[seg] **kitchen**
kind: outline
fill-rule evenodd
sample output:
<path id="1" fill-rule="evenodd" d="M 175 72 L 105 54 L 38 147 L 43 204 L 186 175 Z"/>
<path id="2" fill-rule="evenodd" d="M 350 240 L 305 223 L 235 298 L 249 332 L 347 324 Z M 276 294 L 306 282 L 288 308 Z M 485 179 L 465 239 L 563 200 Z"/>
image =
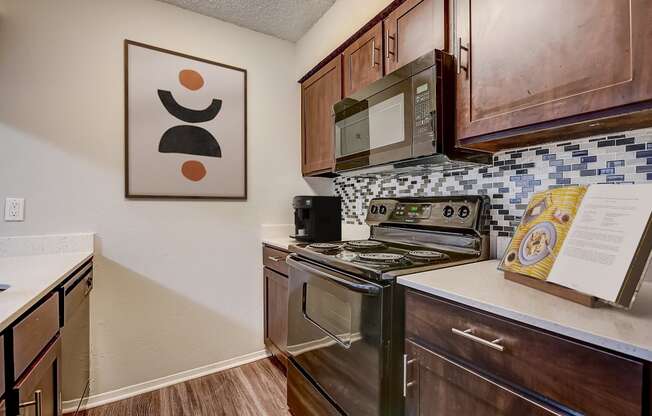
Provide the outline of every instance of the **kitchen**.
<path id="1" fill-rule="evenodd" d="M 583 210 L 600 189 L 625 190 L 645 202 L 652 171 L 652 53 L 652 4 L 647 1 L 528 2 L 451 0 L 169 1 L 0 0 L 0 136 L 2 140 L 0 195 L 4 210 L 0 226 L 1 406 L 5 414 L 298 415 L 562 414 L 649 415 L 652 411 L 652 288 L 642 280 L 649 256 L 647 226 L 633 226 L 624 241 L 642 238 L 626 260 L 627 274 L 603 273 L 624 290 L 594 294 L 564 270 L 584 263 L 567 264 Z M 522 276 L 528 263 L 546 264 L 558 261 L 547 282 Z M 561 207 L 555 193 L 572 188 L 587 190 L 581 203 Z M 606 252 L 594 235 L 581 243 L 591 253 Z M 196 145 L 183 148 L 191 131 L 174 128 L 191 125 Z"/>

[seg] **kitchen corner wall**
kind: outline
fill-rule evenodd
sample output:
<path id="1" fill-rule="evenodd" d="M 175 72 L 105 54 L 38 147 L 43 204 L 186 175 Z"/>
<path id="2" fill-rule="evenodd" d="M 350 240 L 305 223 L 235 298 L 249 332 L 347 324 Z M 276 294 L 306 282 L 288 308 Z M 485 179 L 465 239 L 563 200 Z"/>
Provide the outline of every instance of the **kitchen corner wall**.
<path id="1" fill-rule="evenodd" d="M 355 224 L 363 223 L 369 201 L 374 197 L 453 195 L 473 194 L 488 195 L 491 200 L 491 237 L 510 237 L 518 224 L 532 194 L 547 189 L 569 185 L 581 185 L 599 183 L 639 183 L 652 182 L 652 128 L 588 137 L 575 140 L 507 151 L 495 154 L 493 165 L 442 172 L 424 170 L 418 174 L 384 175 L 357 178 L 353 177 L 335 179 L 335 192 L 343 198 L 343 216 L 346 223 Z"/>
<path id="2" fill-rule="evenodd" d="M 1 236 L 82 232 L 97 232 L 95 287 L 92 297 L 92 394 L 102 393 L 263 350 L 263 310 L 260 233 L 261 223 L 286 224 L 291 222 L 291 197 L 296 194 L 333 192 L 331 179 L 301 179 L 295 45 L 154 0 L 0 0 L 0 201 L 9 196 L 26 197 L 26 222 L 18 223 L 0 222 Z M 124 199 L 124 132 L 123 42 L 125 38 L 244 68 L 248 71 L 248 165 L 249 197 L 247 201 L 131 200 Z"/>

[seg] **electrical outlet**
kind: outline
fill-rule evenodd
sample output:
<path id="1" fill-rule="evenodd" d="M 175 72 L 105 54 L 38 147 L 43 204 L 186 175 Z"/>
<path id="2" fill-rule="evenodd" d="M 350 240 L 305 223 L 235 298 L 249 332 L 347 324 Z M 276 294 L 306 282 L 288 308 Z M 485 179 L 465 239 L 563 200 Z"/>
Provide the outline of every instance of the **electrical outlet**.
<path id="1" fill-rule="evenodd" d="M 5 221 L 24 221 L 24 198 L 6 198 L 5 209 Z"/>

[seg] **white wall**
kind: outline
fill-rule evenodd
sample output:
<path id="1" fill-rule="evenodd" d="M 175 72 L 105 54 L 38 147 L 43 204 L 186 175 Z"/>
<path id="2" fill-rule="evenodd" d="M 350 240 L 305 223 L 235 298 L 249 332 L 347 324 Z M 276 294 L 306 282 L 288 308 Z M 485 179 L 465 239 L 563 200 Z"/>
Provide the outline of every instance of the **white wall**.
<path id="1" fill-rule="evenodd" d="M 0 201 L 9 196 L 26 197 L 26 221 L 22 223 L 0 223 L 0 235 L 17 235 L 92 231 L 97 233 L 96 284 L 92 301 L 92 345 L 93 395 L 245 354 L 262 349 L 262 285 L 259 232 L 262 223 L 290 223 L 290 197 L 314 191 L 300 176 L 299 115 L 297 103 L 295 45 L 152 0 L 0 0 Z M 123 198 L 123 39 L 127 38 L 244 68 L 248 71 L 248 128 L 249 199 L 245 202 L 203 201 L 134 201 Z M 311 180 L 311 185 L 321 192 L 331 191 L 330 180 Z"/>
<path id="2" fill-rule="evenodd" d="M 297 43 L 296 60 L 296 77 L 300 78 L 376 15 L 392 2 L 392 0 L 337 0 L 334 4 L 313 26 Z"/>

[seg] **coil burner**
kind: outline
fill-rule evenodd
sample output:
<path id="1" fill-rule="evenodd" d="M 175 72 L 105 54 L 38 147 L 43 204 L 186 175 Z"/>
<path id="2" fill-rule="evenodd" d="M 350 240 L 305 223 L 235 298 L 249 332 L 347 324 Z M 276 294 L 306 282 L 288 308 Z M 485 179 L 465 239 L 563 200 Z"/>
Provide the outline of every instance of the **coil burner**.
<path id="1" fill-rule="evenodd" d="M 331 243 L 313 243 L 306 246 L 309 248 L 320 252 L 333 251 L 339 249 L 340 247 L 339 245 Z"/>
<path id="2" fill-rule="evenodd" d="M 400 254 L 388 253 L 364 253 L 359 255 L 358 256 L 357 260 L 361 261 L 380 264 L 391 264 L 398 263 L 404 260 L 406 257 Z"/>
<path id="3" fill-rule="evenodd" d="M 427 250 L 415 250 L 407 252 L 407 256 L 410 258 L 419 261 L 428 261 L 445 260 L 449 258 L 446 254 L 437 251 Z"/>
<path id="4" fill-rule="evenodd" d="M 377 249 L 385 247 L 385 244 L 379 241 L 371 240 L 357 240 L 355 241 L 349 241 L 345 243 L 345 248 L 353 250 L 362 250 Z"/>

